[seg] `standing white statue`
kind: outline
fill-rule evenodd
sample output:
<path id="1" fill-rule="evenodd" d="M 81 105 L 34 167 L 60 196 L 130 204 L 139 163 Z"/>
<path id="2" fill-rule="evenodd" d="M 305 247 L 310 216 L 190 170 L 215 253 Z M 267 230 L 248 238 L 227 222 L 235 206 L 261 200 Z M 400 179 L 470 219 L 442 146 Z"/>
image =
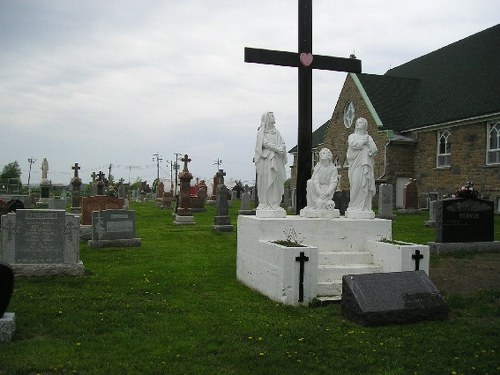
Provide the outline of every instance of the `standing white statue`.
<path id="1" fill-rule="evenodd" d="M 347 159 L 349 168 L 348 173 L 350 188 L 350 201 L 346 213 L 346 217 L 355 218 L 374 218 L 375 216 L 372 210 L 372 199 L 376 192 L 374 173 L 374 156 L 378 150 L 371 136 L 368 135 L 367 127 L 368 123 L 366 119 L 362 118 L 358 118 L 355 127 L 355 132 L 348 136 L 348 142 Z"/>
<path id="2" fill-rule="evenodd" d="M 307 206 L 300 211 L 300 216 L 307 217 L 315 217 L 332 218 L 340 216 L 339 210 L 335 209 L 335 204 L 333 198 L 337 185 L 339 177 L 337 167 L 332 161 L 333 156 L 331 151 L 326 148 L 322 148 L 319 153 L 319 161 L 315 167 L 312 176 L 307 182 Z"/>
<path id="3" fill-rule="evenodd" d="M 286 217 L 286 212 L 280 205 L 284 190 L 284 185 L 286 178 L 286 172 L 285 167 L 287 162 L 286 147 L 284 141 L 279 132 L 275 127 L 275 120 L 273 112 L 267 112 L 262 115 L 260 127 L 258 129 L 254 160 L 257 172 L 257 192 L 259 204 L 256 210 L 257 216 L 266 217 Z"/>
<path id="4" fill-rule="evenodd" d="M 41 170 L 42 172 L 41 181 L 46 183 L 48 174 L 49 166 L 48 162 L 46 158 L 44 158 L 42 162 Z"/>

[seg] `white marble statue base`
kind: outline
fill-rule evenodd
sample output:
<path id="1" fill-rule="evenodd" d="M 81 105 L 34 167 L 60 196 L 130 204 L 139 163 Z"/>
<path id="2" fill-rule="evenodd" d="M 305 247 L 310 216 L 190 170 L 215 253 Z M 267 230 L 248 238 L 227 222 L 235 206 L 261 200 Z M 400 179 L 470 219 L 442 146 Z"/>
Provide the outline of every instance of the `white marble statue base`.
<path id="1" fill-rule="evenodd" d="M 372 211 L 355 211 L 347 209 L 345 213 L 345 217 L 351 219 L 375 219 L 375 213 Z"/>
<path id="2" fill-rule="evenodd" d="M 285 209 L 281 208 L 273 210 L 267 209 L 258 209 L 257 207 L 256 212 L 256 216 L 260 218 L 286 218 L 287 214 Z"/>
<path id="3" fill-rule="evenodd" d="M 301 217 L 312 218 L 324 218 L 328 219 L 339 218 L 340 216 L 340 211 L 337 209 L 315 209 L 307 207 L 304 208 L 300 210 L 300 215 Z"/>
<path id="4" fill-rule="evenodd" d="M 390 239 L 392 222 L 388 220 L 376 219 L 370 221 L 341 218 L 330 219 L 320 218 L 308 218 L 292 215 L 281 218 L 261 218 L 257 216 L 239 215 L 237 226 L 237 279 L 243 284 L 267 296 L 272 300 L 289 305 L 306 305 L 318 296 L 329 295 L 330 289 L 336 289 L 340 293 L 341 275 L 349 273 L 359 273 L 359 264 L 349 268 L 346 264 L 359 263 L 359 257 L 368 257 L 367 263 L 372 263 L 371 254 L 365 252 L 366 240 L 375 240 Z M 302 251 L 309 260 L 304 262 L 303 285 L 303 301 L 299 302 L 299 290 L 300 262 L 296 260 Z M 294 240 L 307 247 L 285 247 L 274 243 L 275 240 Z M 365 269 L 369 272 L 380 272 L 380 268 L 369 264 Z M 346 254 L 355 258 L 348 262 L 344 261 Z M 333 267 L 338 260 L 339 267 Z M 320 291 L 326 288 L 325 292 Z"/>

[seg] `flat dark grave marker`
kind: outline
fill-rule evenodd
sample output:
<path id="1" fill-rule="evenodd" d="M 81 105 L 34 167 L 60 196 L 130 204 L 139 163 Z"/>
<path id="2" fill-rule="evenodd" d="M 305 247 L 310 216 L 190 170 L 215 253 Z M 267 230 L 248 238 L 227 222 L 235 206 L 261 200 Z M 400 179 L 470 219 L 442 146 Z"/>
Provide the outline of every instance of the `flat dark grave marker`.
<path id="1" fill-rule="evenodd" d="M 14 284 L 14 274 L 12 268 L 8 264 L 0 262 L 0 317 L 1 319 L 7 309 L 8 305 L 12 295 Z"/>
<path id="2" fill-rule="evenodd" d="M 417 271 L 367 274 L 359 275 L 345 275 L 342 279 L 342 314 L 347 318 L 363 325 L 378 325 L 410 323 L 428 320 L 438 320 L 447 319 L 450 309 L 430 279 L 424 271 Z"/>

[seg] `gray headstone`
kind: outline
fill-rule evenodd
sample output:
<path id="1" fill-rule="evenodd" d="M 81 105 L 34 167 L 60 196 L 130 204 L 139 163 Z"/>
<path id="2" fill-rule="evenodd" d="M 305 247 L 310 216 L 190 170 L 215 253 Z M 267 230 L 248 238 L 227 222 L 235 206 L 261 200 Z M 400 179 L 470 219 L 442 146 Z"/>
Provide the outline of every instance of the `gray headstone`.
<path id="1" fill-rule="evenodd" d="M 381 184 L 379 187 L 378 218 L 393 219 L 393 185 L 389 184 Z"/>
<path id="2" fill-rule="evenodd" d="M 109 240 L 134 238 L 136 237 L 135 224 L 135 211 L 118 209 L 116 210 L 112 210 L 96 211 L 92 212 L 92 235 L 94 240 Z"/>
<path id="3" fill-rule="evenodd" d="M 63 210 L 41 210 L 20 209 L 15 212 L 2 216 L 2 249 L 1 260 L 11 265 L 16 274 L 31 275 L 53 275 L 64 274 L 79 275 L 84 273 L 83 265 L 79 258 L 80 237 L 79 232 L 79 216 L 67 213 Z"/>
<path id="4" fill-rule="evenodd" d="M 357 275 L 345 275 L 342 279 L 342 314 L 347 318 L 364 325 L 378 325 L 408 323 L 426 320 L 447 319 L 450 309 L 430 279 L 424 271 L 411 271 L 409 272 L 381 273 Z"/>
<path id="5" fill-rule="evenodd" d="M 96 211 L 92 212 L 92 239 L 88 242 L 90 248 L 111 246 L 124 247 L 141 246 L 141 239 L 136 237 L 136 230 L 135 211 L 120 209 L 110 210 Z"/>

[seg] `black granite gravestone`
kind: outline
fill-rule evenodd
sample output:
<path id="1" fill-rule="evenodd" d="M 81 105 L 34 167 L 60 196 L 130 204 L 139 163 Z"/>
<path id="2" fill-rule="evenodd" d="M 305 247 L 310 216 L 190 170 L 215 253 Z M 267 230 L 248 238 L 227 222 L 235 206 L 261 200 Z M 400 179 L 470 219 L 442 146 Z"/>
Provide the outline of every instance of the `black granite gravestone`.
<path id="1" fill-rule="evenodd" d="M 17 199 L 13 199 L 8 202 L 7 203 L 9 212 L 16 212 L 17 209 L 23 209 L 25 208 L 24 204 L 21 200 Z"/>
<path id="2" fill-rule="evenodd" d="M 0 319 L 6 311 L 12 295 L 14 284 L 14 274 L 12 268 L 8 264 L 0 262 Z"/>
<path id="3" fill-rule="evenodd" d="M 348 207 L 350 199 L 350 192 L 348 191 L 335 191 L 333 199 L 335 203 L 335 208 L 339 209 L 341 215 L 345 215 L 345 213 Z"/>
<path id="4" fill-rule="evenodd" d="M 436 202 L 436 242 L 487 242 L 494 241 L 494 203 L 490 201 L 478 199 L 447 199 Z"/>
<path id="5" fill-rule="evenodd" d="M 430 320 L 446 319 L 450 310 L 448 306 L 430 279 L 424 271 L 412 271 L 408 272 L 382 273 L 357 275 L 345 275 L 342 279 L 342 314 L 347 318 L 364 325 L 378 325 L 408 323 Z"/>
<path id="6" fill-rule="evenodd" d="M 0 199 L 0 216 L 8 213 L 9 211 L 7 203 L 5 200 Z"/>

